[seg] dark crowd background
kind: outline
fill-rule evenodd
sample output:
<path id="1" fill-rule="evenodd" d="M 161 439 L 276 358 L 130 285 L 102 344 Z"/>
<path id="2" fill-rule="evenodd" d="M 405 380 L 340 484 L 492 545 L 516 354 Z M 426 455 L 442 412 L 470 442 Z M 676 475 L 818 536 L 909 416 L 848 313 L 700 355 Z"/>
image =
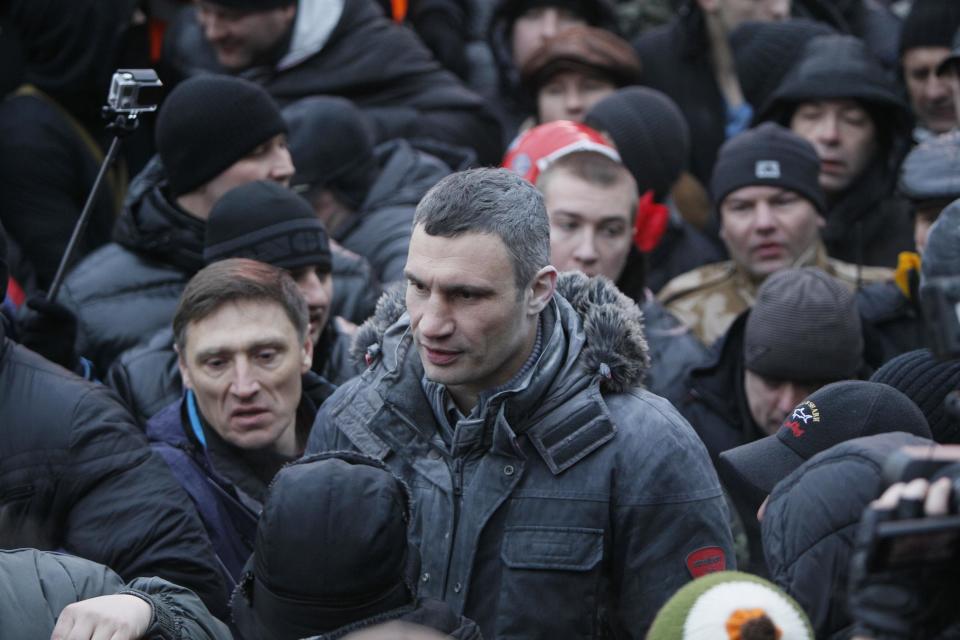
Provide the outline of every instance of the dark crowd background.
<path id="1" fill-rule="evenodd" d="M 956 607 L 960 549 L 960 305 L 960 1 L 939 0 L 7 0 L 0 13 L 0 638 L 960 638 Z M 104 109 L 117 69 L 153 69 L 162 83 L 157 102 L 117 130 L 124 111 Z M 532 280 L 553 285 L 529 326 L 497 315 Z M 494 282 L 494 289 L 437 286 L 445 302 L 433 304 L 432 282 L 453 271 Z M 443 340 L 429 336 L 421 317 L 444 313 L 460 322 Z M 525 273 L 523 258 L 539 241 L 550 260 Z M 473 350 L 460 378 L 446 374 Z"/>

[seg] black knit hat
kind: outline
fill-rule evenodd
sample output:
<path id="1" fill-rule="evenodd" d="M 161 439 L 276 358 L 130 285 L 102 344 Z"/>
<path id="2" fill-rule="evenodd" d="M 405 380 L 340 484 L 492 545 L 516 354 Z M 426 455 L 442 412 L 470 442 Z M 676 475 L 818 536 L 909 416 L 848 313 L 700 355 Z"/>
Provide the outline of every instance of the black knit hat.
<path id="1" fill-rule="evenodd" d="M 585 124 L 608 134 L 615 144 L 623 162 L 637 182 L 640 193 L 653 189 L 656 199 L 662 201 L 686 167 L 690 142 L 689 127 L 678 107 L 668 96 L 656 90 L 644 87 L 625 87 L 603 99 L 591 108 L 585 119 Z"/>
<path id="2" fill-rule="evenodd" d="M 744 365 L 748 370 L 767 378 L 800 382 L 824 382 L 853 378 L 862 366 L 863 341 L 860 317 L 854 296 L 847 287 L 818 268 L 806 267 L 801 269 L 784 269 L 769 276 L 758 290 L 756 300 L 747 318 L 744 339 Z"/>
<path id="3" fill-rule="evenodd" d="M 184 81 L 173 90 L 162 106 L 157 120 L 155 136 L 157 148 L 169 181 L 169 189 L 172 197 L 187 193 L 211 180 L 270 138 L 286 131 L 286 125 L 275 102 L 263 88 L 245 79 L 222 75 L 201 75 Z"/>
<path id="4" fill-rule="evenodd" d="M 751 21 L 745 22 L 734 29 L 730 36 L 736 71 L 741 89 L 747 102 L 756 109 L 762 107 L 800 56 L 806 43 L 813 37 L 835 33 L 831 27 L 821 22 L 799 18 L 779 22 Z"/>
<path id="5" fill-rule="evenodd" d="M 913 148 L 906 157 L 901 168 L 901 174 L 898 189 L 903 196 L 914 202 L 953 200 L 960 198 L 960 132 L 954 131 L 927 140 Z"/>
<path id="6" fill-rule="evenodd" d="M 760 107 L 755 121 L 771 120 L 788 125 L 796 106 L 803 102 L 815 100 L 851 99 L 863 104 L 880 128 L 884 127 L 906 131 L 913 116 L 893 81 L 861 39 L 850 35 L 826 35 L 813 38 L 806 43 L 802 54 L 764 105 Z"/>
<path id="7" fill-rule="evenodd" d="M 316 96 L 297 101 L 284 108 L 283 115 L 289 127 L 289 148 L 297 171 L 291 183 L 295 190 L 302 191 L 323 187 L 332 189 L 353 209 L 359 209 L 378 174 L 378 167 L 374 153 L 375 135 L 363 113 L 348 99 L 329 96 Z"/>
<path id="8" fill-rule="evenodd" d="M 941 47 L 950 48 L 956 31 L 960 26 L 960 3 L 955 0 L 914 0 L 913 4 L 901 27 L 900 55 L 911 49 L 921 47 Z"/>
<path id="9" fill-rule="evenodd" d="M 407 488 L 382 462 L 358 453 L 335 452 L 305 457 L 282 468 L 271 483 L 257 527 L 254 551 L 230 602 L 239 637 L 249 640 L 291 640 L 329 632 L 388 612 L 413 602 L 416 596 L 415 579 L 419 569 L 419 555 L 408 539 L 411 500 Z"/>
<path id="10" fill-rule="evenodd" d="M 871 381 L 890 385 L 906 395 L 918 406 L 925 416 L 935 441 L 942 444 L 960 444 L 960 424 L 945 412 L 944 402 L 949 393 L 960 388 L 960 360 L 938 361 L 928 349 L 921 349 L 902 354 L 890 360 L 878 369 L 871 378 Z"/>
<path id="11" fill-rule="evenodd" d="M 327 232 L 310 205 L 304 199 L 278 183 L 267 181 L 257 181 L 234 188 L 222 196 L 213 207 L 206 225 L 204 259 L 207 264 L 229 258 L 248 258 L 286 269 L 295 269 L 303 267 L 315 267 L 322 272 L 329 272 L 332 267 L 332 257 Z"/>
<path id="12" fill-rule="evenodd" d="M 887 385 L 863 381 L 841 381 L 823 387 L 798 404 L 775 434 L 720 453 L 717 469 L 725 484 L 738 494 L 747 497 L 757 509 L 777 483 L 813 456 L 842 442 L 865 436 L 894 432 L 904 432 L 930 439 L 930 429 L 920 409 L 907 396 Z"/>
<path id="13" fill-rule="evenodd" d="M 715 206 L 719 209 L 726 196 L 738 189 L 749 186 L 770 186 L 783 188 L 797 193 L 812 203 L 821 215 L 825 210 L 825 199 L 819 183 L 820 160 L 815 149 L 809 142 L 785 128 L 774 123 L 764 123 L 753 129 L 748 130 L 728 140 L 719 150 L 711 181 L 711 193 Z"/>

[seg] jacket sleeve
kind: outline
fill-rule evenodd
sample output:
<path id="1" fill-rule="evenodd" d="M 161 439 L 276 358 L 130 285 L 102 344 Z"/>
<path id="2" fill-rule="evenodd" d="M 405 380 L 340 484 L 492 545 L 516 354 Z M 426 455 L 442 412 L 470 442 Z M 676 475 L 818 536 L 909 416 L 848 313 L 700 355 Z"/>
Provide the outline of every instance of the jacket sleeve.
<path id="1" fill-rule="evenodd" d="M 644 409 L 625 413 L 615 405 L 624 400 L 612 402 L 610 407 L 614 415 L 630 415 L 632 420 L 618 421 L 620 444 L 617 487 L 613 509 L 612 586 L 617 605 L 613 623 L 629 638 L 643 638 L 659 609 L 678 589 L 695 577 L 709 572 L 735 568 L 735 560 L 727 510 L 718 479 L 704 447 L 688 424 L 666 400 L 646 393 L 641 396 Z M 632 394 L 626 398 L 638 399 Z"/>
<path id="2" fill-rule="evenodd" d="M 153 617 L 145 637 L 166 640 L 230 640 L 232 636 L 226 625 L 212 615 L 197 596 L 189 590 L 159 578 L 136 578 L 118 593 L 133 595 L 142 598 L 150 604 L 153 611 Z"/>
<path id="3" fill-rule="evenodd" d="M 108 565 L 127 580 L 140 576 L 158 576 L 193 590 L 216 615 L 226 614 L 227 593 L 219 573 L 211 544 L 192 504 L 161 459 L 152 452 L 145 437 L 112 394 L 102 387 L 92 387 L 74 408 L 66 476 L 69 480 L 69 490 L 61 493 L 59 512 L 67 514 L 63 544 L 68 552 Z"/>

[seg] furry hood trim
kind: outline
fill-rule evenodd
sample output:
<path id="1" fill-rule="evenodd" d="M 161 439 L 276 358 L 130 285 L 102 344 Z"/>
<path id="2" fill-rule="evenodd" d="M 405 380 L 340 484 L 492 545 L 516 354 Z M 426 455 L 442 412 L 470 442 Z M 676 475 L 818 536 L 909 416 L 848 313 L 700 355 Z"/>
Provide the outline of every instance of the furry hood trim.
<path id="1" fill-rule="evenodd" d="M 560 273 L 557 284 L 557 294 L 568 302 L 579 317 L 585 333 L 585 343 L 578 357 L 584 371 L 601 379 L 600 384 L 602 391 L 610 393 L 620 393 L 641 384 L 649 364 L 648 348 L 643 329 L 643 314 L 636 303 L 618 290 L 609 279 L 602 277 L 590 278 L 579 272 Z M 386 330 L 401 318 L 406 311 L 404 296 L 404 286 L 400 283 L 383 294 L 378 302 L 374 315 L 361 325 L 354 338 L 350 355 L 365 366 L 372 364 L 378 356 Z"/>

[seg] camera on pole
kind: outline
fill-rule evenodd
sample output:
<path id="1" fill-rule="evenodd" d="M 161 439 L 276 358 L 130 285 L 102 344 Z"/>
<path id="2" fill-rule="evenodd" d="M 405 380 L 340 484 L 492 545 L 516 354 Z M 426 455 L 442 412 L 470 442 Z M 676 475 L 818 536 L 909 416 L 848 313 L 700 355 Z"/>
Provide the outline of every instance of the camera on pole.
<path id="1" fill-rule="evenodd" d="M 55 300 L 71 262 L 80 238 L 85 230 L 96 198 L 106 174 L 118 155 L 121 139 L 135 131 L 139 123 L 139 114 L 156 111 L 163 86 L 155 71 L 151 69 L 119 69 L 114 73 L 107 99 L 107 103 L 103 108 L 103 116 L 110 121 L 107 127 L 114 135 L 107 153 L 100 167 L 59 265 L 47 296 L 48 301 Z"/>

